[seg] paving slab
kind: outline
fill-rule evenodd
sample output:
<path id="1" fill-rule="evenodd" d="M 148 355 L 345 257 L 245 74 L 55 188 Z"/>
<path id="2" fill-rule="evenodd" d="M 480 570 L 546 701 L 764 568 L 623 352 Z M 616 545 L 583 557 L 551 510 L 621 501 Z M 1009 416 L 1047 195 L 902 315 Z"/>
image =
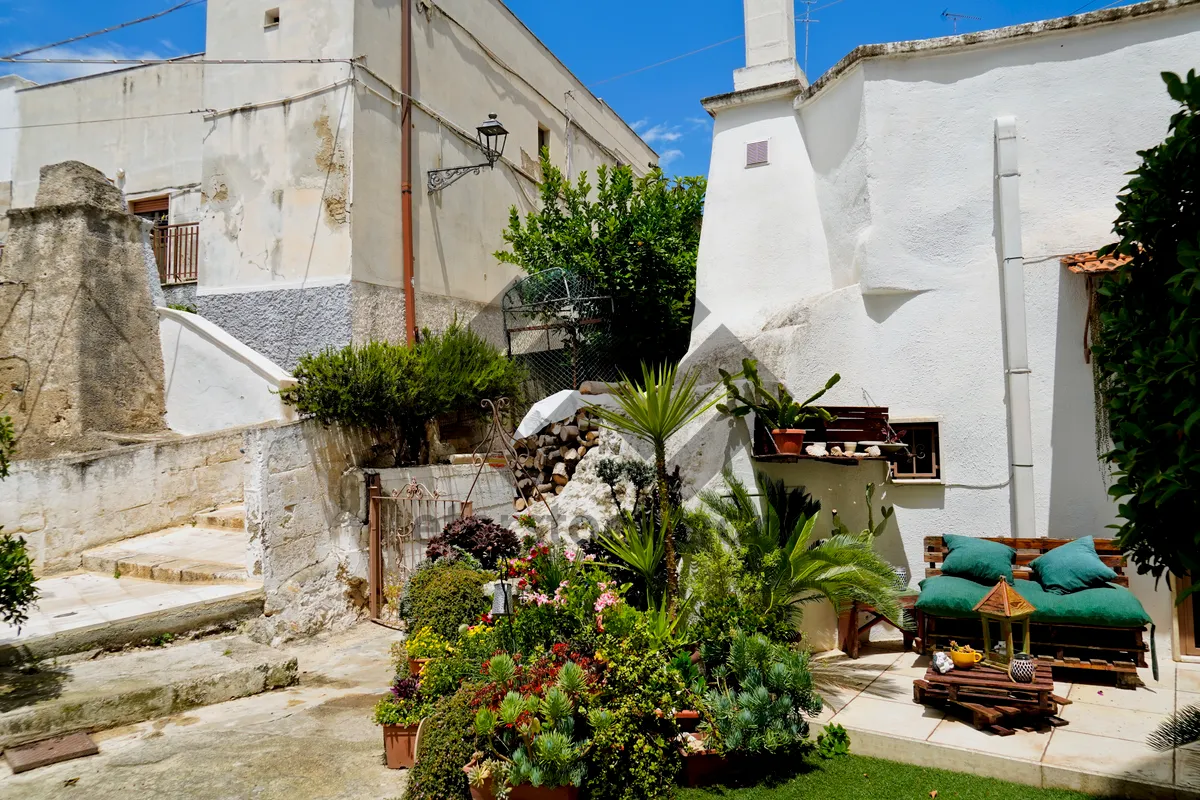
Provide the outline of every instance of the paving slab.
<path id="1" fill-rule="evenodd" d="M 4 752 L 5 759 L 13 773 L 17 774 L 41 767 L 87 756 L 96 755 L 99 751 L 98 747 L 87 733 L 73 733 L 65 736 L 57 737 L 18 747 L 10 747 Z"/>
<path id="2" fill-rule="evenodd" d="M 0 747 L 8 747 L 77 731 L 95 731 L 170 715 L 189 709 L 292 685 L 297 677 L 297 659 L 242 637 L 220 637 L 168 647 L 140 651 L 66 664 L 47 663 L 34 670 L 12 670 L 0 677 L 8 690 L 0 699 Z"/>

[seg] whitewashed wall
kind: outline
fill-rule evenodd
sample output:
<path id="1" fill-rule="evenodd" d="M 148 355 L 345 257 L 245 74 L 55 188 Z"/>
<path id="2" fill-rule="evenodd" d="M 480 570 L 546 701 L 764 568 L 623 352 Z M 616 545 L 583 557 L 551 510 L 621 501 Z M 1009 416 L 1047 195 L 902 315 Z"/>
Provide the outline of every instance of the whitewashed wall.
<path id="1" fill-rule="evenodd" d="M 1110 242 L 1115 196 L 1138 161 L 1136 151 L 1162 140 L 1173 108 L 1158 73 L 1194 68 L 1200 47 L 1200 10 L 1194 7 L 1109 24 L 994 40 L 968 48 L 951 46 L 861 60 L 792 104 L 777 100 L 742 106 L 714 97 L 716 116 L 709 198 L 699 260 L 698 301 L 710 315 L 699 322 L 692 339 L 693 359 L 732 364 L 748 353 L 800 395 L 817 388 L 836 370 L 844 379 L 822 402 L 837 405 L 887 404 L 893 417 L 931 416 L 941 420 L 944 481 L 938 485 L 888 485 L 881 499 L 896 506 L 896 522 L 881 544 L 885 554 L 922 577 L 922 538 L 937 534 L 1010 535 L 1007 428 L 994 191 L 994 119 L 1007 114 L 1017 118 L 1029 344 L 1032 370 L 1034 466 L 1038 534 L 1061 537 L 1105 536 L 1115 513 L 1097 457 L 1092 376 L 1083 359 L 1084 278 L 1065 272 L 1057 259 Z M 773 466 L 767 471 L 816 490 L 826 509 L 837 508 L 853 523 L 862 515 L 862 485 L 884 479 L 881 467 Z M 728 457 L 749 477 L 745 433 L 716 418 L 680 452 L 695 474 L 706 481 Z M 745 170 L 745 143 L 772 138 L 772 164 Z M 1148 599 L 1148 608 L 1159 617 L 1168 611 Z"/>
<path id="2" fill-rule="evenodd" d="M 163 352 L 167 424 L 172 430 L 189 435 L 272 421 L 288 421 L 295 418 L 294 410 L 280 400 L 279 390 L 296 385 L 291 375 L 210 322 L 195 314 L 158 307 L 160 338 Z"/>

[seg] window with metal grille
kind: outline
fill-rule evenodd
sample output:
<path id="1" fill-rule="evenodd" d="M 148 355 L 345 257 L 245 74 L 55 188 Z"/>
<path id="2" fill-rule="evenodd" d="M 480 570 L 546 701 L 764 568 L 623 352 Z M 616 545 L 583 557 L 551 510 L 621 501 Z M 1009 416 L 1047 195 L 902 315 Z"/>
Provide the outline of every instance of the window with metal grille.
<path id="1" fill-rule="evenodd" d="M 914 422 L 891 421 L 890 425 L 899 436 L 901 441 L 908 445 L 907 449 L 889 457 L 891 475 L 892 481 L 917 480 L 941 480 L 940 432 L 939 423 L 934 421 Z"/>
<path id="2" fill-rule="evenodd" d="M 768 164 L 769 160 L 769 150 L 768 146 L 769 140 L 747 143 L 746 154 L 746 167 Z"/>

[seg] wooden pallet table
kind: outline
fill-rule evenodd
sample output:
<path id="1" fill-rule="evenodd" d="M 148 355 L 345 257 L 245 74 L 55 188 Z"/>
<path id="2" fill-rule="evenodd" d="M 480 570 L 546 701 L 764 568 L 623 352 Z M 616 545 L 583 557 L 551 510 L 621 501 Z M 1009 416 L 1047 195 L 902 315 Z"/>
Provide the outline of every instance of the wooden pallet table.
<path id="1" fill-rule="evenodd" d="M 1072 702 L 1054 694 L 1051 666 L 1038 663 L 1033 683 L 1024 684 L 1013 681 L 1005 671 L 982 664 L 968 670 L 953 670 L 942 676 L 930 665 L 923 679 L 914 680 L 914 701 L 923 704 L 940 703 L 970 713 L 976 729 L 990 730 L 1002 736 L 1012 735 L 1016 729 L 1031 730 L 1043 723 L 1056 727 L 1066 725 L 1067 721 L 1058 716 L 1060 707 Z"/>

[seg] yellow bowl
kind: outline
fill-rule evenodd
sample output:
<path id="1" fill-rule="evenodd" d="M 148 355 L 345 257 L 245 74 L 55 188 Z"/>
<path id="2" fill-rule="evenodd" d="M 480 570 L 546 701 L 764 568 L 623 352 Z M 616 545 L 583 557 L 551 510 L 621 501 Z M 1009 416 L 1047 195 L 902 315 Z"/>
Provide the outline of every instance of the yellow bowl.
<path id="1" fill-rule="evenodd" d="M 949 654 L 955 667 L 959 669 L 969 669 L 982 660 L 983 656 L 982 652 L 971 650 L 961 650 L 957 651 L 951 651 Z"/>

